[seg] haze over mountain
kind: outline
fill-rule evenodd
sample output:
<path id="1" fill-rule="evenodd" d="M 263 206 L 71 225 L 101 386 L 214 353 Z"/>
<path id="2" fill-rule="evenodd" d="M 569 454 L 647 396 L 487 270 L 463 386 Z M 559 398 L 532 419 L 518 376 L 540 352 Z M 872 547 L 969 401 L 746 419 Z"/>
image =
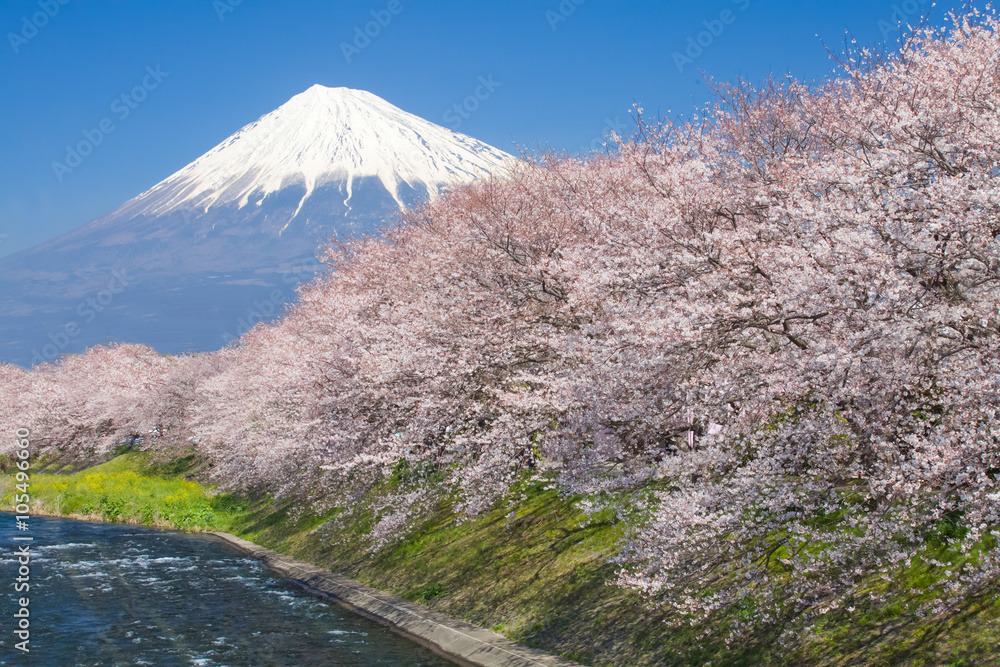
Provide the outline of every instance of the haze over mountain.
<path id="1" fill-rule="evenodd" d="M 218 349 L 257 321 L 274 317 L 294 295 L 294 287 L 319 269 L 314 253 L 326 239 L 375 232 L 401 209 L 451 188 L 504 169 L 513 158 L 494 147 L 409 114 L 368 92 L 316 85 L 245 127 L 184 168 L 108 214 L 56 238 L 0 260 L 0 360 L 28 366 L 111 340 L 146 343 L 165 353 Z"/>

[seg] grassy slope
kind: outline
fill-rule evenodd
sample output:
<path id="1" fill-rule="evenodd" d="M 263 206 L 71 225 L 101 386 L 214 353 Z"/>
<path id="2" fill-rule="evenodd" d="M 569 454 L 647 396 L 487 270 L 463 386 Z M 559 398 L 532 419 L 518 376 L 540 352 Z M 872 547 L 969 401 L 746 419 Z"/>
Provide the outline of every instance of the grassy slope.
<path id="1" fill-rule="evenodd" d="M 183 473 L 189 469 L 194 457 L 175 460 L 166 464 L 153 461 L 148 453 L 134 452 L 121 455 L 110 461 L 67 474 L 31 473 L 30 485 L 33 513 L 65 516 L 90 520 L 116 521 L 189 530 L 227 529 L 234 515 L 233 499 L 229 496 L 209 497 L 206 486 L 184 478 Z M 14 479 L 8 476 L 3 487 L 4 503 L 10 506 L 14 489 Z M 58 470 L 61 466 L 57 463 L 49 468 Z"/>
<path id="2" fill-rule="evenodd" d="M 472 521 L 460 521 L 445 500 L 408 539 L 369 555 L 364 547 L 369 518 L 362 514 L 340 515 L 334 523 L 327 520 L 338 514 L 292 516 L 290 505 L 263 498 L 254 500 L 225 495 L 208 496 L 208 487 L 185 479 L 204 464 L 192 455 L 157 461 L 148 454 L 132 452 L 101 465 L 68 474 L 32 474 L 32 490 L 36 511 L 191 529 L 226 530 L 273 549 L 325 567 L 500 632 L 516 640 L 593 665 L 953 665 L 1000 665 L 1000 606 L 995 597 L 978 601 L 944 618 L 920 619 L 905 612 L 905 597 L 898 606 L 832 612 L 807 629 L 798 621 L 789 626 L 795 633 L 783 647 L 773 635 L 759 634 L 754 645 L 726 647 L 715 628 L 668 627 L 660 614 L 650 611 L 636 595 L 609 584 L 616 570 L 608 561 L 625 532 L 610 514 L 587 518 L 555 492 L 537 485 L 529 488 L 512 515 L 505 506 Z M 10 504 L 11 479 L 7 479 L 4 502 Z M 65 471 L 55 462 L 47 469 Z"/>

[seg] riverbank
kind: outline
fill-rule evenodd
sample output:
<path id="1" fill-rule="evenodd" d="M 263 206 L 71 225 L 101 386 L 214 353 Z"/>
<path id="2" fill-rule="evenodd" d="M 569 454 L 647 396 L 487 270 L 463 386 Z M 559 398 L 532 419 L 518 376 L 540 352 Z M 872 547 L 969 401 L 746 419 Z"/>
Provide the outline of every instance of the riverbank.
<path id="1" fill-rule="evenodd" d="M 1000 639 L 1000 609 L 995 596 L 975 600 L 964 608 L 931 618 L 908 613 L 906 590 L 900 582 L 872 581 L 872 592 L 890 598 L 887 604 L 859 600 L 854 610 L 837 609 L 811 619 L 791 618 L 776 630 L 757 633 L 750 641 L 725 643 L 728 618 L 713 626 L 670 626 L 664 613 L 650 609 L 638 595 L 612 585 L 617 568 L 609 562 L 626 532 L 613 514 L 583 515 L 571 500 L 542 484 L 527 485 L 517 499 L 471 520 L 462 521 L 444 498 L 404 540 L 372 550 L 369 535 L 371 517 L 338 507 L 320 515 L 297 511 L 293 502 L 211 493 L 209 488 L 185 477 L 204 469 L 195 456 L 156 461 L 149 454 L 132 452 L 98 466 L 77 470 L 51 462 L 42 471 L 74 474 L 32 474 L 35 497 L 45 508 L 92 509 L 84 517 L 194 530 L 227 532 L 284 557 L 296 558 L 326 572 L 333 572 L 427 609 L 487 629 L 510 640 L 583 664 L 604 667 L 636 667 L 648 665 L 943 665 L 991 665 Z M 189 490 L 185 512 L 173 516 L 189 520 L 186 527 L 167 521 L 181 487 Z"/>
<path id="2" fill-rule="evenodd" d="M 317 596 L 328 598 L 363 616 L 385 624 L 400 633 L 463 665 L 474 667 L 580 667 L 575 663 L 512 642 L 498 634 L 431 610 L 426 607 L 370 587 L 302 561 L 292 559 L 230 534 L 222 532 L 212 532 L 216 536 Z"/>

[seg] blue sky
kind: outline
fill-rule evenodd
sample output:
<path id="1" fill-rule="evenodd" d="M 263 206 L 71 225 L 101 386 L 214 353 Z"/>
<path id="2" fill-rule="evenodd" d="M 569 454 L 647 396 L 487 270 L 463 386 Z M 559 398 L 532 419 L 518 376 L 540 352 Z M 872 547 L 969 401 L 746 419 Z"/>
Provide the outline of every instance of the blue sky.
<path id="1" fill-rule="evenodd" d="M 824 46 L 840 51 L 848 31 L 863 45 L 895 44 L 892 27 L 902 19 L 916 22 L 927 11 L 935 24 L 958 2 L 943 0 L 932 9 L 930 0 L 847 0 L 833 1 L 733 0 L 623 2 L 619 0 L 511 0 L 484 2 L 441 0 L 295 0 L 177 0 L 170 3 L 132 0 L 0 0 L 0 86 L 0 255 L 23 249 L 80 225 L 112 209 L 176 171 L 242 127 L 314 84 L 367 89 L 405 110 L 513 152 L 547 146 L 572 152 L 597 143 L 609 126 L 628 125 L 631 104 L 640 102 L 649 114 L 686 114 L 710 98 L 702 78 L 759 80 L 771 72 L 812 80 L 825 76 L 832 66 Z M 54 169 L 53 162 L 67 163 L 67 149 L 89 136 L 98 145 L 71 170 Z M 476 92 L 482 79 L 493 82 L 474 112 L 448 112 Z"/>

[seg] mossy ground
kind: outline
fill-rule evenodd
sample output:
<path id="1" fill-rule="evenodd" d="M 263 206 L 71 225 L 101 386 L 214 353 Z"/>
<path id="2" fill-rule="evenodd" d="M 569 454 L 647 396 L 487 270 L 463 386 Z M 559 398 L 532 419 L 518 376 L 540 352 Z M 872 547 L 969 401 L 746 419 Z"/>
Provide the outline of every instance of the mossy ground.
<path id="1" fill-rule="evenodd" d="M 752 641 L 725 645 L 726 625 L 734 618 L 716 618 L 713 626 L 674 626 L 661 613 L 650 609 L 638 595 L 613 585 L 616 568 L 609 562 L 625 535 L 625 526 L 610 513 L 586 516 L 568 499 L 542 484 L 529 485 L 513 506 L 505 504 L 473 520 L 462 520 L 445 497 L 406 539 L 372 553 L 366 548 L 372 517 L 361 510 L 336 509 L 322 514 L 295 514 L 292 502 L 212 493 L 208 486 L 186 479 L 203 470 L 205 462 L 190 451 L 159 459 L 142 452 L 127 452 L 106 463 L 65 474 L 32 474 L 32 494 L 36 505 L 54 513 L 181 528 L 225 530 L 272 549 L 305 560 L 499 632 L 511 638 L 590 665 L 633 667 L 652 665 L 948 665 L 954 667 L 1000 664 L 1000 602 L 995 590 L 942 617 L 923 618 L 909 611 L 913 594 L 898 592 L 894 604 L 835 610 L 810 622 L 791 618 L 785 627 L 758 633 Z M 909 591 L 925 574 L 914 570 L 893 584 L 872 583 Z M 13 480 L 7 478 L 4 502 L 9 503 Z"/>

